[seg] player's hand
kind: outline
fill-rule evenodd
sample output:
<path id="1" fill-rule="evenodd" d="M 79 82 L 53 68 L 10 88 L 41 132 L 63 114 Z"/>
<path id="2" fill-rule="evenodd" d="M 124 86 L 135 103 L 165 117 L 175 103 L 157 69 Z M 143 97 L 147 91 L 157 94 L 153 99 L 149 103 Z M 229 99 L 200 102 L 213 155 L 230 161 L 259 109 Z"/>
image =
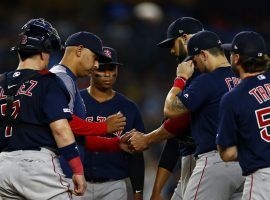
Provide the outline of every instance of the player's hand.
<path id="1" fill-rule="evenodd" d="M 74 174 L 72 178 L 74 185 L 74 194 L 77 196 L 82 196 L 85 192 L 87 186 L 86 181 L 84 175 L 78 175 Z"/>
<path id="2" fill-rule="evenodd" d="M 119 112 L 115 114 L 108 117 L 106 121 L 107 127 L 107 132 L 109 133 L 113 133 L 118 131 L 122 131 L 124 128 L 126 124 L 126 119 L 121 112 Z"/>
<path id="3" fill-rule="evenodd" d="M 143 133 L 137 131 L 135 132 L 134 132 L 132 136 L 129 140 L 130 145 L 130 149 L 134 152 L 141 152 L 145 150 L 149 147 L 147 139 Z"/>
<path id="4" fill-rule="evenodd" d="M 194 65 L 192 61 L 191 60 L 187 62 L 183 62 L 178 65 L 176 75 L 178 77 L 182 77 L 186 79 L 187 80 L 191 77 L 194 71 Z"/>
<path id="5" fill-rule="evenodd" d="M 163 199 L 160 194 L 160 193 L 153 192 L 151 196 L 150 200 L 163 200 Z"/>
<path id="6" fill-rule="evenodd" d="M 143 200 L 143 193 L 141 192 L 137 193 L 135 193 L 134 196 L 134 200 Z"/>
<path id="7" fill-rule="evenodd" d="M 130 130 L 132 131 L 127 132 L 120 137 L 120 144 L 119 144 L 121 149 L 126 152 L 131 153 L 132 153 L 132 150 L 130 148 L 130 144 L 129 139 L 132 137 L 136 130 L 134 129 Z"/>

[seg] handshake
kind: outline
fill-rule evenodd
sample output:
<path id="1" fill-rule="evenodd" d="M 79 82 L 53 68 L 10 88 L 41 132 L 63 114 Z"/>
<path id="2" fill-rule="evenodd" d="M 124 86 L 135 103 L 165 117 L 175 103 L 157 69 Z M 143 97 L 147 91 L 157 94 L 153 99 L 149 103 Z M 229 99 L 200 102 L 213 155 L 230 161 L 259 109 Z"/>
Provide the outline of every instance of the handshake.
<path id="1" fill-rule="evenodd" d="M 149 145 L 147 135 L 144 134 L 134 129 L 130 130 L 132 131 L 127 132 L 120 137 L 120 148 L 124 151 L 128 152 L 129 153 L 136 153 L 141 152 L 147 149 L 148 149 Z"/>

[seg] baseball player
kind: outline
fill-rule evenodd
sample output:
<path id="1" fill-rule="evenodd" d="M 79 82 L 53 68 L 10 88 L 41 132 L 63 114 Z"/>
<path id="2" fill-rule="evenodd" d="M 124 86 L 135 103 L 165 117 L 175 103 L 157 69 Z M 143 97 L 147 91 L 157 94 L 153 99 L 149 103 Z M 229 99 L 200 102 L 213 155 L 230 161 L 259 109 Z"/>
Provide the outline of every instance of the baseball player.
<path id="1" fill-rule="evenodd" d="M 104 153 L 98 152 L 91 147 L 96 141 L 91 137 L 87 135 L 86 142 L 87 150 L 85 156 L 85 163 L 84 163 L 88 189 L 86 195 L 81 199 L 90 200 L 107 200 L 112 199 L 127 200 L 127 190 L 125 180 L 129 176 L 133 189 L 135 200 L 143 200 L 144 172 L 144 159 L 142 153 L 131 155 L 124 152 Z M 112 114 L 120 111 L 127 119 L 125 128 L 124 130 L 109 134 L 98 138 L 101 143 L 107 143 L 108 139 L 118 139 L 122 134 L 133 129 L 144 131 L 144 127 L 142 119 L 137 106 L 131 101 L 121 94 L 115 91 L 113 87 L 116 81 L 118 73 L 118 66 L 122 66 L 122 64 L 118 62 L 117 53 L 113 48 L 107 47 L 103 47 L 103 52 L 113 60 L 108 63 L 100 63 L 99 68 L 93 71 L 91 75 L 91 82 L 90 87 L 81 91 L 81 95 L 86 105 L 87 120 L 99 122 L 106 120 L 106 118 Z"/>
<path id="2" fill-rule="evenodd" d="M 103 126 L 105 121 L 97 123 L 89 122 L 85 121 L 86 115 L 86 111 L 84 103 L 80 95 L 79 90 L 76 84 L 77 77 L 82 77 L 87 76 L 96 68 L 98 68 L 98 61 L 109 62 L 111 59 L 105 55 L 102 51 L 102 43 L 99 37 L 91 33 L 82 31 L 71 35 L 65 42 L 65 52 L 63 57 L 59 64 L 52 67 L 50 71 L 56 74 L 62 81 L 70 96 L 69 107 L 72 113 L 73 121 L 72 119 L 71 126 L 72 130 L 76 136 L 76 140 L 78 143 L 79 148 L 82 159 L 84 158 L 84 135 L 101 135 L 110 132 L 120 131 L 124 129 L 125 123 L 125 117 L 120 113 L 114 115 L 109 117 L 111 125 L 111 129 L 110 130 Z M 61 156 L 60 161 L 64 172 L 68 178 L 72 178 L 72 172 L 71 170 L 63 158 Z M 106 147 L 113 148 L 115 143 L 119 146 L 119 141 L 115 141 L 111 140 L 110 142 L 111 146 L 107 145 Z"/>
<path id="3" fill-rule="evenodd" d="M 203 26 L 201 22 L 191 17 L 183 17 L 176 20 L 168 26 L 167 35 L 167 39 L 159 43 L 158 46 L 162 48 L 170 48 L 171 53 L 176 56 L 179 63 L 181 63 L 187 55 L 187 42 L 192 35 L 198 32 L 203 30 Z M 185 145 L 180 143 L 179 150 L 181 157 L 182 155 L 181 164 L 181 176 L 172 198 L 172 199 L 176 198 L 181 199 L 185 190 L 188 181 L 193 169 L 195 165 L 195 161 L 193 157 L 193 154 L 195 150 L 195 145 Z M 176 162 L 172 160 L 176 160 L 176 156 L 174 159 L 171 155 L 172 152 L 168 151 L 163 151 L 159 165 L 162 165 L 162 158 L 168 159 L 168 162 L 175 162 L 174 166 L 175 166 Z M 182 134 L 190 135 L 190 130 L 189 126 L 182 130 Z M 175 132 L 179 131 L 178 128 L 171 130 L 168 127 L 167 131 L 170 130 L 170 132 Z M 164 149 L 169 148 L 173 147 L 166 147 L 173 142 L 169 142 Z M 163 155 L 167 152 L 169 156 Z M 173 140 L 179 141 L 179 139 L 175 139 Z M 154 185 L 153 192 L 156 186 Z M 194 72 L 194 78 L 196 74 Z M 176 127 L 171 125 L 169 126 Z M 155 195 L 154 191 L 153 194 Z M 171 166 L 171 172 L 172 168 Z"/>
<path id="4" fill-rule="evenodd" d="M 155 183 L 153 188 L 152 199 L 159 199 L 161 198 L 160 194 L 162 189 L 175 165 L 179 156 L 179 148 L 180 150 L 180 155 L 182 156 L 181 169 L 181 177 L 178 184 L 174 194 L 175 198 L 181 199 L 186 187 L 189 178 L 195 165 L 195 161 L 192 154 L 193 154 L 195 149 L 194 145 L 185 145 L 181 142 L 179 147 L 179 139 L 183 141 L 183 137 L 180 138 L 168 140 L 164 149 L 162 153 L 156 178 Z M 168 26 L 167 35 L 167 39 L 159 43 L 158 46 L 162 48 L 170 48 L 171 53 L 176 56 L 178 62 L 182 62 L 187 55 L 187 51 L 186 46 L 187 42 L 192 35 L 198 32 L 203 30 L 202 24 L 196 19 L 189 17 L 183 17 L 176 20 Z M 179 134 L 190 135 L 190 129 L 188 124 L 189 120 L 189 114 L 184 118 L 182 117 L 171 122 L 171 120 L 166 121 L 160 128 L 156 130 L 149 134 L 142 136 L 146 139 L 136 141 L 134 136 L 130 141 L 133 146 L 136 150 L 142 150 L 148 147 L 152 143 L 161 141 L 168 138 L 174 137 Z M 184 125 L 183 121 L 187 121 L 186 125 Z"/>
<path id="5" fill-rule="evenodd" d="M 165 102 L 164 111 L 165 115 L 170 118 L 182 115 L 190 111 L 192 117 L 191 121 L 192 135 L 196 145 L 195 155 L 196 159 L 196 165 L 190 178 L 183 198 L 184 200 L 195 199 L 212 199 L 227 200 L 231 198 L 241 198 L 242 193 L 241 188 L 244 180 L 241 174 L 240 167 L 237 162 L 226 163 L 222 161 L 216 149 L 216 145 L 215 141 L 218 122 L 218 109 L 220 100 L 224 94 L 233 88 L 239 81 L 231 69 L 230 65 L 227 60 L 223 51 L 220 46 L 221 42 L 219 38 L 215 33 L 208 31 L 202 31 L 195 34 L 188 42 L 188 56 L 183 63 L 180 64 L 177 69 L 177 77 L 172 88 L 168 94 Z M 189 86 L 184 89 L 185 83 L 191 76 L 194 70 L 194 65 L 203 73 L 192 81 Z"/>
<path id="6" fill-rule="evenodd" d="M 254 199 L 258 200 L 269 199 L 270 175 L 270 161 L 269 157 L 270 149 L 268 128 L 269 124 L 269 110 L 270 104 L 269 99 L 269 94 L 270 73 L 266 71 L 269 64 L 269 58 L 265 53 L 265 42 L 261 35 L 252 31 L 244 31 L 237 34 L 234 38 L 231 44 L 225 44 L 221 46 L 231 52 L 231 63 L 234 70 L 239 74 L 242 81 L 238 86 L 224 96 L 221 101 L 220 108 L 220 120 L 217 135 L 217 139 L 218 149 L 221 157 L 225 162 L 238 160 L 242 169 L 242 173 L 246 177 L 242 200 L 249 200 Z"/>
<path id="7" fill-rule="evenodd" d="M 68 122 L 71 118 L 71 114 L 68 105 L 69 98 L 65 89 L 60 85 L 57 77 L 45 69 L 49 63 L 50 53 L 61 49 L 61 42 L 57 32 L 50 23 L 42 19 L 32 19 L 25 24 L 22 28 L 17 45 L 12 49 L 18 53 L 19 61 L 18 69 L 1 75 L 0 82 L 0 108 L 1 112 L 0 129 L 0 195 L 0 200 L 19 199 L 33 199 L 37 200 L 52 199 L 71 199 L 71 191 L 59 163 L 58 154 L 61 154 L 66 160 L 72 170 L 73 175 L 74 191 L 75 195 L 83 195 L 86 188 L 82 162 L 79 155 L 78 148 Z"/>

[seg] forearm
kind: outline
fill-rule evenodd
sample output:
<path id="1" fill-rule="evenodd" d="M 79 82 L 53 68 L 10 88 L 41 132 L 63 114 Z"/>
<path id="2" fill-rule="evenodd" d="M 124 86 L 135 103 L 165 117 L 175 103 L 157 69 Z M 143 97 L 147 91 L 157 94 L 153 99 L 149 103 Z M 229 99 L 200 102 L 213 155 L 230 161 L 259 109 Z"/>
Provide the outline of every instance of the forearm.
<path id="1" fill-rule="evenodd" d="M 161 126 L 157 129 L 153 131 L 152 132 L 145 135 L 144 136 L 146 139 L 148 145 L 155 143 L 158 143 L 164 140 L 175 137 L 175 135 L 170 133 L 165 129 L 163 125 Z"/>
<path id="2" fill-rule="evenodd" d="M 68 122 L 66 119 L 62 119 L 51 123 L 50 126 L 51 129 L 57 145 L 59 153 L 64 157 L 66 161 L 68 161 L 69 165 L 71 168 L 73 172 L 73 174 L 79 175 L 83 175 L 84 172 L 82 163 L 81 161 L 79 152 L 78 147 L 75 141 L 75 139 Z"/>
<path id="3" fill-rule="evenodd" d="M 225 162 L 236 161 L 238 160 L 237 156 L 238 158 L 237 148 L 236 146 L 228 147 L 223 147 L 219 145 L 217 145 L 217 148 L 219 152 L 221 159 Z"/>
<path id="4" fill-rule="evenodd" d="M 153 193 L 157 193 L 160 194 L 169 177 L 171 173 L 170 171 L 164 168 L 160 167 L 158 167 L 158 168 L 155 181 L 153 188 Z"/>
<path id="5" fill-rule="evenodd" d="M 80 135 L 86 135 L 84 136 L 90 135 L 92 136 L 103 135 L 107 133 L 107 126 L 106 122 L 88 122 L 80 118 L 75 115 L 72 115 L 72 120 L 68 122 L 74 134 L 79 136 Z"/>
<path id="6" fill-rule="evenodd" d="M 75 139 L 71 129 L 67 120 L 66 119 L 62 119 L 51 123 L 50 126 L 51 129 L 55 140 L 58 147 L 60 148 L 71 144 L 75 142 Z"/>

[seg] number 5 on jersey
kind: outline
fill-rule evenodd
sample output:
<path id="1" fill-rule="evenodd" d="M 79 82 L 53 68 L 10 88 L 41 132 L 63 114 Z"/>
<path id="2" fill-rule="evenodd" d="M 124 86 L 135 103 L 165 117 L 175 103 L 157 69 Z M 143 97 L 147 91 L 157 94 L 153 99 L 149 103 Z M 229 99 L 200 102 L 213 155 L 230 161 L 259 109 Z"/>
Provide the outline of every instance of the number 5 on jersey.
<path id="1" fill-rule="evenodd" d="M 260 109 L 255 111 L 256 116 L 258 125 L 260 129 L 263 129 L 260 131 L 261 137 L 261 138 L 267 142 L 270 142 L 270 134 L 268 132 L 267 127 L 269 127 L 270 125 L 270 107 L 265 107 L 267 108 Z"/>

